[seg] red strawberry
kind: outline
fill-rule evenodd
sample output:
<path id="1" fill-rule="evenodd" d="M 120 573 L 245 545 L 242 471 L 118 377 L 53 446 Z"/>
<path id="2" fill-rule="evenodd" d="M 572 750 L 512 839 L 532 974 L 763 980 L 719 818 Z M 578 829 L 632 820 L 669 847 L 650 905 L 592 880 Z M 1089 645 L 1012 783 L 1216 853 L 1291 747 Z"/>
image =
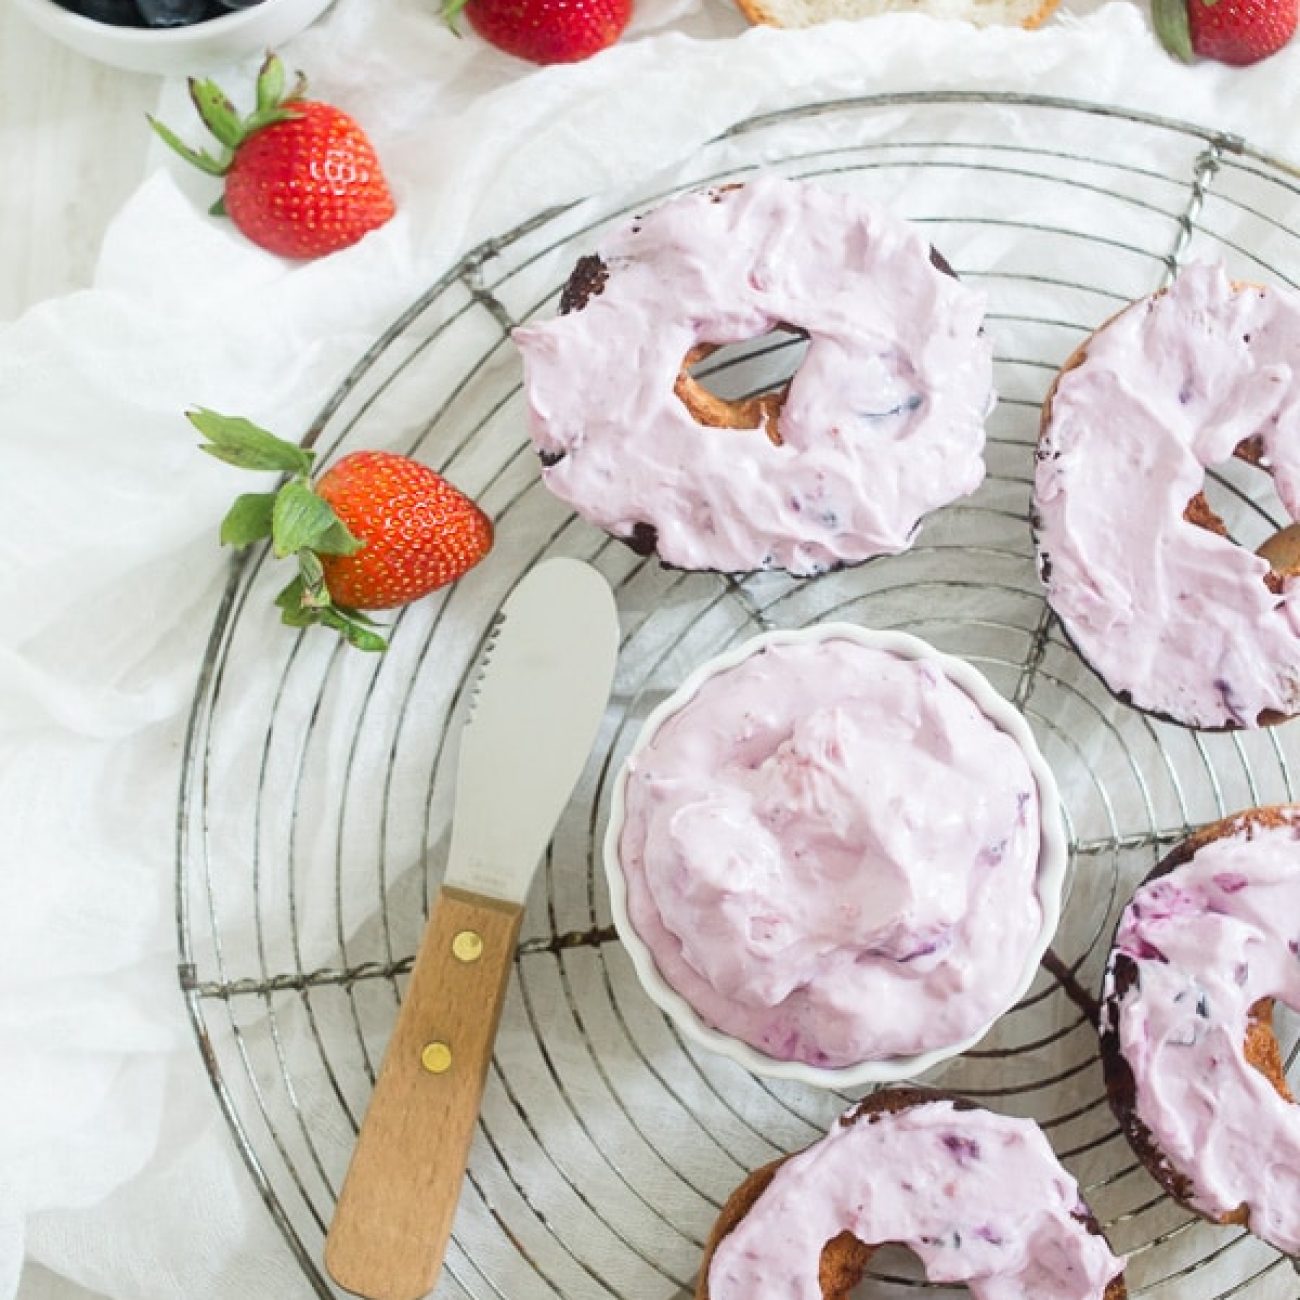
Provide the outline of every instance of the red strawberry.
<path id="1" fill-rule="evenodd" d="M 188 148 L 166 126 L 151 118 L 154 129 L 174 150 L 205 172 L 225 178 L 225 193 L 214 212 L 227 214 L 248 239 L 271 252 L 294 258 L 318 257 L 349 246 L 393 217 L 394 203 L 376 155 L 364 132 L 351 117 L 330 105 L 302 99 L 306 84 L 300 76 L 286 94 L 283 64 L 271 54 L 258 75 L 256 111 L 242 120 L 215 82 L 190 79 L 191 97 L 206 126 L 224 147 L 220 156 Z"/>
<path id="2" fill-rule="evenodd" d="M 1297 27 L 1297 0 L 1153 0 L 1153 15 L 1157 33 L 1168 50 L 1189 63 L 1197 56 L 1235 65 L 1253 64 L 1276 52 L 1289 42 Z"/>
<path id="3" fill-rule="evenodd" d="M 397 454 L 369 451 L 347 455 L 323 475 L 317 485 L 318 495 L 330 505 L 352 534 L 368 543 L 354 554 L 322 556 L 326 584 L 334 601 L 362 610 L 384 609 L 411 602 L 459 578 L 485 556 L 492 544 L 492 523 L 477 505 L 429 467 Z"/>
<path id="4" fill-rule="evenodd" d="M 269 537 L 276 557 L 296 556 L 299 573 L 276 599 L 286 625 L 301 627 L 319 623 L 334 628 L 352 644 L 364 650 L 385 650 L 386 643 L 364 611 L 389 608 L 414 601 L 460 577 L 487 554 L 493 542 L 492 522 L 476 504 L 429 467 L 394 453 L 368 451 L 347 455 L 323 475 L 314 489 L 308 479 L 316 453 L 282 440 L 247 421 L 200 409 L 187 415 L 206 440 L 201 449 L 232 465 L 262 471 L 278 471 L 291 476 L 277 492 L 244 494 L 237 499 L 221 525 L 221 542 L 240 548 Z"/>
<path id="5" fill-rule="evenodd" d="M 587 58 L 615 42 L 627 24 L 632 12 L 632 0 L 447 0 L 443 14 L 451 25 L 463 8 L 475 30 L 487 41 L 510 54 L 540 64 L 574 62 Z"/>

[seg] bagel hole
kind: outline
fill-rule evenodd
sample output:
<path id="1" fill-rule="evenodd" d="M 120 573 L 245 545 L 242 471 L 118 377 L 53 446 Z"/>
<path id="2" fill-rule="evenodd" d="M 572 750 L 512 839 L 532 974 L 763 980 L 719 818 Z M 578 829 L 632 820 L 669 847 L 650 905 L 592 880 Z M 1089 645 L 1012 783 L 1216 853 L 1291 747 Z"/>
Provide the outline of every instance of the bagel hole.
<path id="1" fill-rule="evenodd" d="M 1203 502 L 1222 524 L 1227 536 L 1237 545 L 1255 551 L 1277 534 L 1289 519 L 1275 490 L 1271 475 L 1265 470 L 1235 457 L 1206 469 L 1201 494 Z M 1194 497 L 1188 505 L 1186 518 L 1196 523 L 1198 498 Z"/>
<path id="2" fill-rule="evenodd" d="M 1273 1018 L 1273 1029 L 1278 1042 L 1284 1074 L 1293 1097 L 1300 1099 L 1300 1008 L 1292 1008 L 1278 1001 L 1274 1003 Z"/>
<path id="3" fill-rule="evenodd" d="M 926 1283 L 924 1269 L 918 1256 L 907 1247 L 888 1243 L 874 1252 L 866 1276 L 849 1294 L 850 1300 L 899 1300 L 916 1295 L 919 1288 L 923 1287 L 926 1300 L 958 1300 L 971 1294 L 968 1286 L 955 1284 L 940 1285 Z"/>
<path id="4" fill-rule="evenodd" d="M 764 334 L 745 341 L 714 346 L 706 343 L 700 347 L 707 352 L 692 362 L 689 356 L 683 360 L 683 374 L 695 390 L 694 401 L 687 400 L 688 409 L 699 422 L 719 427 L 753 427 L 758 417 L 747 418 L 742 404 L 757 398 L 775 395 L 783 399 L 790 381 L 806 354 L 809 339 L 805 332 L 792 326 L 778 325 Z M 732 408 L 731 412 L 710 409 L 715 403 Z"/>
<path id="5" fill-rule="evenodd" d="M 1297 1058 L 1300 1053 L 1300 1015 L 1280 1001 L 1265 998 L 1256 1002 L 1250 1009 L 1247 1033 L 1243 1044 L 1245 1061 L 1259 1073 L 1288 1101 L 1297 1101 L 1296 1089 L 1300 1074 Z"/>

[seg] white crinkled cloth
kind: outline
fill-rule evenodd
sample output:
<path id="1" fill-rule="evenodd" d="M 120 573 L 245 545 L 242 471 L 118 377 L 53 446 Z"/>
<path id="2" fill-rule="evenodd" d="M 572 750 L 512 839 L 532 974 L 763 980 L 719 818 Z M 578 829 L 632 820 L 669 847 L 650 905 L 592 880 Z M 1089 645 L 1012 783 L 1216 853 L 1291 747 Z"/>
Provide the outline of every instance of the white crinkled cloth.
<path id="1" fill-rule="evenodd" d="M 243 1171 L 199 1061 L 176 984 L 173 907 L 175 801 L 184 718 L 224 572 L 215 526 L 237 483 L 230 470 L 198 454 L 181 411 L 194 402 L 242 413 L 296 436 L 359 352 L 465 248 L 556 201 L 642 180 L 744 116 L 799 101 L 897 89 L 964 87 L 1034 90 L 1121 103 L 1235 129 L 1259 145 L 1295 155 L 1292 127 L 1300 117 L 1300 44 L 1254 70 L 1178 67 L 1155 47 L 1142 10 L 1123 3 L 1034 32 L 985 31 L 908 16 L 793 33 L 747 29 L 721 0 L 644 0 L 630 39 L 585 65 L 537 71 L 442 30 L 429 0 L 343 0 L 328 19 L 285 52 L 312 75 L 315 92 L 352 110 L 369 128 L 395 187 L 401 215 L 358 247 L 318 263 L 290 266 L 260 252 L 204 213 L 211 189 L 158 163 L 108 234 L 94 290 L 44 304 L 0 332 L 0 737 L 0 797 L 5 851 L 0 907 L 0 1299 L 60 1300 L 85 1293 L 132 1300 L 295 1300 L 309 1292 Z M 161 112 L 172 123 L 192 122 L 180 86 L 168 86 Z M 25 1258 L 67 1282 L 32 1272 L 20 1283 Z"/>

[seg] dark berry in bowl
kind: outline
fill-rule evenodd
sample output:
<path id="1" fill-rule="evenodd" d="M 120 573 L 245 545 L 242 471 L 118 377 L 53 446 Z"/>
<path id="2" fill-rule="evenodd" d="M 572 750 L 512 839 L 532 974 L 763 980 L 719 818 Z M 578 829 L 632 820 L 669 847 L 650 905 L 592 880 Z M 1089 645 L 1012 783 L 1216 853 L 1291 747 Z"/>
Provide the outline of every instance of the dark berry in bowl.
<path id="1" fill-rule="evenodd" d="M 116 26 L 141 26 L 143 22 L 141 15 L 133 0 L 56 0 L 61 6 L 71 12 L 96 21 Z"/>
<path id="2" fill-rule="evenodd" d="M 150 27 L 169 27 L 184 26 L 200 21 L 207 16 L 207 0 L 136 0 L 146 25 Z"/>

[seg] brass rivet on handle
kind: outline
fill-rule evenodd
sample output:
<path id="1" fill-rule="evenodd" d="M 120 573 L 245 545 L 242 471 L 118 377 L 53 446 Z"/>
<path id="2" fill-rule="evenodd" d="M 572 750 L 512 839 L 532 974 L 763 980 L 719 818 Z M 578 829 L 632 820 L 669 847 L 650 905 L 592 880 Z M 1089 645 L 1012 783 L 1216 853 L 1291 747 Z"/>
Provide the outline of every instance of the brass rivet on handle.
<path id="1" fill-rule="evenodd" d="M 444 1042 L 437 1041 L 427 1044 L 423 1049 L 421 1055 L 421 1064 L 426 1071 L 435 1074 L 441 1074 L 450 1069 L 452 1062 L 452 1053 L 450 1047 Z"/>
<path id="2" fill-rule="evenodd" d="M 483 950 L 483 939 L 477 932 L 470 930 L 464 930 L 459 932 L 453 937 L 452 948 L 453 955 L 460 961 L 464 963 L 471 963 L 476 961 L 481 957 Z"/>

